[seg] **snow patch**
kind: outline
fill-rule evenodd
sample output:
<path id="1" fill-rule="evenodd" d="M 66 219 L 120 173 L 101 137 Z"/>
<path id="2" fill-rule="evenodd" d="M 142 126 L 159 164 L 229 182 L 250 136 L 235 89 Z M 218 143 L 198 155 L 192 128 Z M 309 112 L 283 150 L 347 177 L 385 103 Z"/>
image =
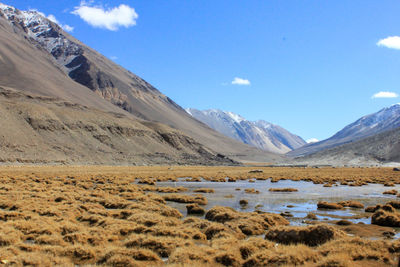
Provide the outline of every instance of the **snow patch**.
<path id="1" fill-rule="evenodd" d="M 226 114 L 236 122 L 239 123 L 243 121 L 245 121 L 245 119 L 239 115 L 232 112 L 225 112 L 225 114 Z"/>
<path id="2" fill-rule="evenodd" d="M 305 141 L 310 144 L 310 143 L 314 143 L 319 142 L 319 140 L 315 138 L 311 138 Z"/>
<path id="3" fill-rule="evenodd" d="M 69 68 L 65 67 L 67 65 L 78 56 L 83 53 L 83 49 L 77 44 L 67 39 L 61 30 L 61 27 L 71 31 L 74 29 L 67 25 L 58 25 L 58 22 L 52 14 L 47 19 L 44 14 L 36 10 L 20 11 L 13 7 L 2 4 L 0 4 L 0 10 L 2 10 L 6 18 L 10 24 L 19 27 L 23 27 L 23 30 L 27 32 L 27 35 L 36 41 L 53 56 L 60 65 L 63 66 L 68 73 L 77 67 Z"/>
<path id="4" fill-rule="evenodd" d="M 190 115 L 193 116 L 193 115 L 190 110 L 190 108 L 188 108 L 184 110 Z"/>

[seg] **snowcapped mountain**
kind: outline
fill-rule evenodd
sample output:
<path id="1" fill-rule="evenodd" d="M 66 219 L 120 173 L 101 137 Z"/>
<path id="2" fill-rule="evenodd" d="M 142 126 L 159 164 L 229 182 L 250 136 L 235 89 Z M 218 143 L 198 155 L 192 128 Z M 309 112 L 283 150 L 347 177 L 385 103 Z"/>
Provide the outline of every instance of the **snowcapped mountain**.
<path id="1" fill-rule="evenodd" d="M 70 102 L 108 112 L 123 113 L 135 120 L 139 119 L 155 131 L 160 131 L 165 127 L 178 130 L 182 134 L 192 138 L 217 155 L 230 157 L 240 160 L 246 160 L 268 162 L 273 162 L 284 159 L 279 155 L 264 151 L 229 138 L 211 129 L 188 114 L 177 104 L 146 81 L 87 46 L 66 32 L 52 19 L 37 11 L 21 11 L 13 7 L 0 3 L 0 86 L 18 91 L 24 94 L 32 94 L 66 100 Z M 147 151 L 161 153 L 160 146 L 155 145 L 158 141 L 153 142 L 148 140 L 143 149 L 132 149 L 138 153 L 145 153 L 146 148 L 152 148 Z M 174 146 L 174 139 L 168 139 L 170 146 Z M 153 138 L 158 138 L 156 133 Z"/>
<path id="2" fill-rule="evenodd" d="M 331 137 L 325 140 L 307 145 L 288 153 L 291 156 L 301 156 L 311 154 L 325 149 L 352 142 L 371 136 L 390 130 L 400 127 L 400 104 L 394 104 L 375 113 L 367 115 L 348 125 Z"/>
<path id="3" fill-rule="evenodd" d="M 267 151 L 278 153 L 285 153 L 302 146 L 307 143 L 300 137 L 289 132 L 281 127 L 262 120 L 256 121 L 249 121 L 244 118 L 243 117 L 232 112 L 227 112 L 216 109 L 204 110 L 202 111 L 190 108 L 185 110 L 195 118 L 221 133 L 227 136 L 240 141 L 246 144 L 252 145 Z"/>
<path id="4" fill-rule="evenodd" d="M 64 71 L 70 74 L 77 66 L 72 63 L 75 59 L 83 54 L 83 48 L 78 44 L 69 40 L 62 32 L 60 26 L 47 18 L 41 13 L 37 11 L 21 11 L 11 6 L 0 3 L 0 16 L 2 15 L 15 26 L 23 30 L 32 40 L 37 42 L 37 43 L 54 57 L 59 65 L 65 68 Z"/>

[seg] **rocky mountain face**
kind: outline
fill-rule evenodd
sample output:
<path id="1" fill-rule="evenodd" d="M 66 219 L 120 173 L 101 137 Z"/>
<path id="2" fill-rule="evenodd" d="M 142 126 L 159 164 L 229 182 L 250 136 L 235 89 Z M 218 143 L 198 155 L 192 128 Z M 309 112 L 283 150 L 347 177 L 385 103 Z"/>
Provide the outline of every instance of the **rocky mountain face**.
<path id="1" fill-rule="evenodd" d="M 302 138 L 289 132 L 281 127 L 262 120 L 256 121 L 249 121 L 239 115 L 231 112 L 227 112 L 216 109 L 204 110 L 202 111 L 190 108 L 185 110 L 195 118 L 201 121 L 217 131 L 227 136 L 245 143 L 259 148 L 268 151 L 282 154 L 305 145 L 306 143 Z"/>
<path id="2" fill-rule="evenodd" d="M 0 163 L 18 162 L 23 163 L 95 164 L 204 164 L 215 165 L 236 163 L 210 150 L 184 134 L 167 126 L 156 123 L 134 120 L 131 115 L 112 112 L 106 112 L 54 98 L 37 95 L 27 94 L 8 88 L 0 87 L 0 125 Z"/>
<path id="3" fill-rule="evenodd" d="M 136 121 L 143 120 L 165 124 L 166 129 L 173 130 L 196 141 L 206 149 L 215 154 L 225 155 L 241 160 L 272 162 L 282 160 L 280 156 L 262 151 L 226 137 L 188 115 L 183 109 L 144 80 L 123 68 L 82 43 L 64 31 L 57 25 L 35 11 L 20 11 L 12 7 L 0 4 L 0 86 L 27 94 L 46 96 L 106 112 L 120 113 Z"/>
<path id="4" fill-rule="evenodd" d="M 183 109 L 144 80 L 111 61 L 66 33 L 57 25 L 35 11 L 22 11 L 0 3 L 0 86 L 7 89 L 19 91 L 24 94 L 45 96 L 81 105 L 88 108 L 93 112 L 101 111 L 122 114 L 130 119 L 143 123 L 155 122 L 147 126 L 153 129 L 154 125 L 164 124 L 165 128 L 189 138 L 209 152 L 219 159 L 213 163 L 230 161 L 224 155 L 238 159 L 272 162 L 282 159 L 279 155 L 264 152 L 225 137 L 188 115 Z M 159 152 L 155 146 L 148 146 L 153 148 L 154 154 Z M 177 153 L 171 161 L 176 162 Z M 152 154 L 150 149 L 147 154 Z"/>
<path id="5" fill-rule="evenodd" d="M 365 116 L 350 124 L 328 139 L 318 142 L 306 145 L 300 148 L 290 152 L 287 155 L 294 157 L 305 156 L 326 149 L 335 147 L 344 144 L 349 143 L 390 130 L 400 127 L 400 104 L 396 104 L 383 109 L 375 113 Z"/>
<path id="6" fill-rule="evenodd" d="M 353 165 L 357 166 L 364 165 L 369 165 L 388 164 L 397 162 L 398 164 L 400 161 L 400 127 L 390 130 L 361 139 L 357 141 L 341 145 L 327 149 L 302 157 L 296 159 L 297 163 L 315 165 L 324 164 L 335 165 Z"/>

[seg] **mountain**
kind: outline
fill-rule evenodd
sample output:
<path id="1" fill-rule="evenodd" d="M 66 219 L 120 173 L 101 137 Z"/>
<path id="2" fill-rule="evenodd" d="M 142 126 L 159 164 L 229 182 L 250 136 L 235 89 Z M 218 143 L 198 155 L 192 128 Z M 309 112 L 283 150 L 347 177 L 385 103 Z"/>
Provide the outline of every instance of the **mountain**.
<path id="1" fill-rule="evenodd" d="M 296 157 L 308 155 L 325 149 L 332 148 L 339 145 L 349 143 L 393 129 L 400 127 L 400 104 L 396 104 L 383 109 L 375 113 L 365 116 L 350 124 L 328 139 L 318 142 L 306 145 L 300 148 L 286 154 L 292 157 Z"/>
<path id="2" fill-rule="evenodd" d="M 178 133 L 193 140 L 210 152 L 240 159 L 259 161 L 270 161 L 281 160 L 280 156 L 262 151 L 225 137 L 190 116 L 177 104 L 139 77 L 121 67 L 79 41 L 64 31 L 56 24 L 44 17 L 36 11 L 22 11 L 0 3 L 0 86 L 7 89 L 18 91 L 27 95 L 37 95 L 62 100 L 89 108 L 91 112 L 101 111 L 106 113 L 111 112 L 122 114 L 131 120 L 140 121 L 155 122 L 150 128 L 159 123 L 166 124 L 165 128 Z"/>
<path id="3" fill-rule="evenodd" d="M 9 88 L 0 87 L 0 125 L 0 163 L 48 163 L 71 164 L 137 164 L 141 165 L 154 164 L 206 164 L 210 165 L 234 164 L 236 163 L 209 150 L 191 138 L 178 131 L 157 123 L 140 121 L 135 119 L 129 114 L 108 112 L 50 97 L 23 93 Z"/>
<path id="4" fill-rule="evenodd" d="M 323 150 L 303 157 L 297 158 L 298 163 L 309 164 L 313 165 L 317 164 L 344 165 L 373 165 L 387 163 L 400 162 L 400 128 L 390 130 L 370 136 L 354 142 L 337 146 L 333 148 Z"/>
<path id="5" fill-rule="evenodd" d="M 216 109 L 212 109 L 200 111 L 200 110 L 189 108 L 185 110 L 195 118 L 201 121 L 217 131 L 227 136 L 245 143 L 259 148 L 268 151 L 282 154 L 305 145 L 306 143 L 302 138 L 289 132 L 281 127 L 262 120 L 256 121 L 249 121 L 237 114 Z"/>

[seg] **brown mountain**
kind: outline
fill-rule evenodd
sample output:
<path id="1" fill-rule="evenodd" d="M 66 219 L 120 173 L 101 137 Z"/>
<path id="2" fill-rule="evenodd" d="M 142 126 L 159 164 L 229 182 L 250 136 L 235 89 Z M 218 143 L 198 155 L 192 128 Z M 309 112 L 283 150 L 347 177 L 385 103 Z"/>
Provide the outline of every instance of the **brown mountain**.
<path id="1" fill-rule="evenodd" d="M 96 124 L 109 119 L 113 122 L 110 112 L 122 114 L 126 120 L 132 121 L 132 125 L 143 127 L 160 135 L 159 130 L 180 135 L 183 139 L 172 141 L 186 148 L 186 140 L 196 143 L 196 148 L 187 147 L 190 151 L 184 152 L 204 158 L 205 154 L 198 149 L 206 151 L 210 154 L 205 162 L 215 160 L 228 162 L 220 156 L 216 158 L 216 154 L 222 154 L 238 159 L 265 161 L 280 160 L 279 156 L 261 151 L 221 135 L 190 116 L 179 106 L 152 86 L 137 76 L 119 66 L 83 44 L 65 32 L 57 25 L 48 20 L 35 11 L 20 11 L 12 7 L 1 5 L 0 10 L 0 83 L 4 88 L 22 92 L 21 97 L 13 100 L 19 102 L 23 95 L 29 99 L 29 94 L 48 96 L 55 101 L 52 105 L 58 106 L 57 101 L 65 101 L 78 104 L 83 108 L 88 108 L 85 112 L 103 116 Z M 136 149 L 137 154 L 171 153 L 175 157 L 172 162 L 185 158 L 183 151 L 177 152 L 177 147 L 173 147 L 174 152 L 160 149 L 157 142 L 152 139 L 142 143 L 150 142 L 147 150 Z M 63 124 L 68 117 L 56 116 Z M 162 126 L 158 123 L 143 122 L 143 120 L 162 123 L 170 126 Z M 61 141 L 55 139 L 54 144 Z M 109 136 L 112 142 L 114 137 Z M 118 151 L 123 154 L 128 152 Z M 53 113 L 53 107 L 49 108 Z M 150 162 L 150 156 L 146 160 Z"/>
<path id="2" fill-rule="evenodd" d="M 364 138 L 360 140 L 337 146 L 333 148 L 323 150 L 310 155 L 298 158 L 297 161 L 309 164 L 321 164 L 344 165 L 372 165 L 393 162 L 400 162 L 400 127 Z"/>
<path id="3" fill-rule="evenodd" d="M 211 164 L 235 164 L 235 162 L 213 152 L 186 135 L 165 125 L 157 123 L 140 121 L 132 118 L 130 114 L 108 112 L 54 98 L 24 93 L 7 88 L 0 87 L 0 125 L 0 162 L 45 163 L 106 164 Z"/>

